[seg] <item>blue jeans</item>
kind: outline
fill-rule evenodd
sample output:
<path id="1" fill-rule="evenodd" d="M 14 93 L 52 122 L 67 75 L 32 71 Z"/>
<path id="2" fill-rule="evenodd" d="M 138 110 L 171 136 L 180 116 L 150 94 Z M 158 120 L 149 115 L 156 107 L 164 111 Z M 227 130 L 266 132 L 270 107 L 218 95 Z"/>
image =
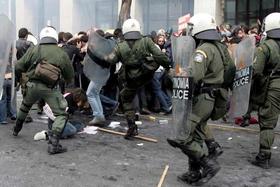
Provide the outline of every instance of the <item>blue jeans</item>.
<path id="1" fill-rule="evenodd" d="M 97 82 L 90 81 L 90 83 L 89 85 L 86 93 L 88 98 L 88 101 L 91 107 L 93 112 L 93 116 L 95 117 L 104 118 L 103 111 L 103 109 L 100 98 L 100 91 L 103 86 L 104 85 Z"/>
<path id="2" fill-rule="evenodd" d="M 11 103 L 12 99 L 11 97 L 12 95 L 12 80 L 6 79 L 4 81 L 3 88 L 3 92 L 2 97 L 0 101 L 0 122 L 5 121 L 7 120 L 7 116 L 12 117 L 16 117 L 16 108 L 12 102 Z M 16 95 L 13 96 L 16 97 Z"/>
<path id="3" fill-rule="evenodd" d="M 113 100 L 112 99 L 108 97 L 103 95 L 104 94 L 100 94 L 100 98 L 104 112 L 105 117 L 106 116 L 111 115 L 111 112 L 114 110 L 118 103 L 117 101 Z"/>
<path id="4" fill-rule="evenodd" d="M 163 71 L 161 72 L 155 72 L 152 81 L 152 88 L 153 92 L 158 100 L 159 100 L 160 104 L 162 108 L 165 112 L 169 112 L 170 109 L 169 109 L 172 104 L 171 98 L 163 91 L 161 86 L 162 80 L 162 78 L 164 73 Z"/>
<path id="5" fill-rule="evenodd" d="M 84 69 L 83 69 L 86 76 L 91 80 L 88 86 L 86 94 L 87 94 L 88 100 L 93 112 L 93 116 L 97 117 L 98 118 L 104 118 L 102 105 L 101 103 L 100 96 L 100 92 L 102 88 L 106 83 L 110 75 L 110 69 L 108 68 L 103 68 L 97 64 L 87 55 L 86 55 L 84 59 Z"/>
<path id="6" fill-rule="evenodd" d="M 64 138 L 70 137 L 75 135 L 78 132 L 82 131 L 82 130 L 85 126 L 84 124 L 76 121 L 71 121 L 71 120 L 67 122 L 62 132 L 61 137 Z M 48 127 L 50 131 L 52 128 L 53 121 L 49 119 L 48 122 Z"/>

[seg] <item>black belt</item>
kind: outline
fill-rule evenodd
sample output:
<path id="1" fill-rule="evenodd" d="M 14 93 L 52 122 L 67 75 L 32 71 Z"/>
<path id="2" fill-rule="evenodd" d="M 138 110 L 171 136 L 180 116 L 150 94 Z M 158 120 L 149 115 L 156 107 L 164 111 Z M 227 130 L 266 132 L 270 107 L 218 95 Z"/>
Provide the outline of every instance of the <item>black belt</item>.
<path id="1" fill-rule="evenodd" d="M 195 95 L 197 95 L 205 93 L 209 94 L 210 97 L 215 98 L 217 94 L 219 88 L 223 87 L 222 86 L 221 84 L 204 84 L 204 85 L 195 91 Z"/>
<path id="2" fill-rule="evenodd" d="M 12 80 L 12 78 L 6 78 L 3 80 Z"/>

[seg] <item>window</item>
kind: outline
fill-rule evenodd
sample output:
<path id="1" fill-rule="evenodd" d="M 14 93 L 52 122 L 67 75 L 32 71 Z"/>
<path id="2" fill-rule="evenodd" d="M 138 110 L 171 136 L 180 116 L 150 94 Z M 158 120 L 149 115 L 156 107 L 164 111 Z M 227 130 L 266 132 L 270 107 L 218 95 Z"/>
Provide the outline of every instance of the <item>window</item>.
<path id="1" fill-rule="evenodd" d="M 61 29 L 59 28 L 60 22 L 60 13 L 59 9 L 60 5 L 59 1 L 55 0 L 44 0 L 44 3 L 42 8 L 44 8 L 44 13 L 43 26 L 45 26 L 49 20 L 51 23 L 51 25 L 55 27 L 58 32 Z"/>
<path id="2" fill-rule="evenodd" d="M 96 12 L 95 16 L 96 20 L 96 26 L 100 28 L 107 29 L 115 29 L 116 27 L 118 17 L 117 10 L 117 4 L 111 1 L 104 1 L 100 2 L 96 2 Z"/>
<path id="3" fill-rule="evenodd" d="M 262 21 L 264 17 L 273 12 L 278 11 L 279 11 L 280 7 L 280 0 L 229 0 L 225 0 L 225 7 L 224 11 L 225 18 L 225 22 L 237 24 L 245 24 L 249 26 L 253 25 L 251 24 L 256 24 L 258 19 Z"/>
<path id="4" fill-rule="evenodd" d="M 185 1 L 187 0 L 140 0 L 138 6 L 139 4 L 139 9 L 140 13 L 142 10 L 144 29 L 144 33 L 149 33 L 154 30 L 156 31 L 162 28 L 166 30 L 169 28 L 173 28 L 174 31 L 177 31 L 178 27 L 178 18 L 189 13 L 192 15 L 193 14 L 193 10 L 194 4 L 193 0 Z"/>
<path id="5" fill-rule="evenodd" d="M 225 18 L 225 22 L 233 25 L 234 23 L 235 25 L 235 19 L 236 13 L 235 15 L 236 5 L 235 0 L 229 0 L 225 2 L 225 12 L 224 14 Z"/>
<path id="6" fill-rule="evenodd" d="M 262 0 L 262 8 L 265 9 L 274 9 L 274 6 L 275 0 Z"/>
<path id="7" fill-rule="evenodd" d="M 249 19 L 249 21 L 245 23 L 249 26 L 249 27 L 253 25 L 256 25 L 257 24 L 257 20 L 261 17 L 260 13 L 259 9 L 260 11 L 260 6 L 261 2 L 260 1 L 262 0 L 249 0 L 249 10 L 247 19 Z"/>
<path id="8" fill-rule="evenodd" d="M 114 0 L 101 0 L 103 1 L 97 0 L 76 0 L 74 1 L 73 14 L 73 32 L 78 32 L 82 30 L 86 31 L 92 27 L 96 27 L 99 28 L 106 30 L 107 29 L 115 29 L 116 25 L 117 25 L 118 13 L 118 1 Z"/>
<path id="9" fill-rule="evenodd" d="M 262 15 L 262 19 L 263 18 L 269 14 L 270 13 L 277 11 L 275 5 L 276 1 L 275 3 L 276 0 L 262 0 L 262 13 L 261 11 Z"/>

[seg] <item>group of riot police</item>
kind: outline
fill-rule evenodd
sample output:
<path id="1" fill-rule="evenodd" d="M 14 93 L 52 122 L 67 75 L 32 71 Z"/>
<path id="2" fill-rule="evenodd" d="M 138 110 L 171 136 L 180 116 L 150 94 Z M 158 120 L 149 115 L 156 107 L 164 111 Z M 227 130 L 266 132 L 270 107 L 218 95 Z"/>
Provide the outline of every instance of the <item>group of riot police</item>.
<path id="1" fill-rule="evenodd" d="M 218 173 L 220 166 L 217 161 L 217 157 L 223 153 L 221 148 L 218 143 L 214 141 L 213 135 L 207 125 L 208 119 L 219 119 L 225 112 L 216 108 L 220 108 L 226 109 L 226 101 L 223 108 L 221 105 L 221 96 L 227 96 L 228 92 L 235 93 L 234 89 L 244 85 L 235 86 L 234 82 L 239 80 L 236 75 L 242 73 L 244 66 L 244 55 L 242 57 L 240 67 L 236 66 L 235 70 L 226 66 L 233 63 L 227 50 L 225 45 L 221 44 L 220 39 L 220 35 L 216 27 L 215 19 L 211 16 L 206 14 L 196 14 L 189 21 L 187 30 L 187 34 L 192 36 L 196 43 L 196 48 L 189 63 L 188 71 L 188 76 L 194 81 L 195 89 L 192 100 L 192 109 L 185 124 L 189 128 L 182 128 L 175 138 L 166 140 L 173 147 L 181 149 L 183 153 L 187 155 L 189 159 L 189 167 L 187 172 L 177 177 L 185 183 L 199 185 L 205 183 Z M 280 85 L 279 81 L 280 75 L 280 44 L 280 13 L 271 13 L 263 20 L 263 30 L 265 37 L 259 45 L 254 50 L 252 70 L 252 74 L 247 72 L 246 79 L 252 79 L 250 98 L 248 107 L 249 113 L 253 109 L 257 110 L 259 119 L 260 133 L 259 152 L 251 162 L 252 164 L 260 167 L 266 169 L 270 168 L 271 151 L 271 147 L 274 141 L 274 129 L 277 124 L 278 116 L 280 111 L 279 104 Z M 208 148 L 208 155 L 203 152 L 203 144 L 204 140 Z M 244 48 L 242 53 L 246 55 L 251 50 Z M 255 87 L 262 90 L 257 93 Z M 230 84 L 224 84 L 229 81 Z"/>
<path id="2" fill-rule="evenodd" d="M 88 47 L 91 60 L 99 64 L 105 63 L 109 65 L 122 62 L 124 86 L 120 93 L 127 122 L 128 128 L 125 138 L 131 139 L 138 134 L 138 130 L 134 108 L 132 101 L 139 89 L 152 79 L 154 73 L 161 64 L 172 76 L 189 79 L 190 83 L 194 89 L 186 97 L 174 98 L 176 104 L 176 99 L 184 100 L 188 103 L 186 108 L 191 107 L 186 113 L 181 113 L 182 117 L 174 115 L 182 120 L 177 121 L 179 130 L 175 138 L 166 139 L 172 147 L 179 148 L 189 159 L 189 166 L 188 171 L 177 177 L 186 183 L 199 185 L 205 183 L 217 174 L 221 167 L 217 161 L 217 157 L 223 153 L 221 147 L 215 140 L 212 133 L 207 124 L 208 119 L 220 119 L 226 112 L 228 95 L 233 88 L 235 73 L 235 66 L 225 45 L 221 43 L 221 36 L 218 30 L 214 17 L 203 13 L 194 15 L 189 21 L 185 36 L 181 36 L 186 45 L 176 50 L 188 49 L 188 46 L 193 46 L 193 51 L 185 51 L 186 53 L 190 53 L 188 67 L 182 68 L 174 57 L 175 68 L 170 70 L 167 56 L 158 49 L 150 38 L 142 36 L 139 22 L 133 18 L 125 21 L 122 28 L 124 40 L 118 43 L 110 50 L 105 53 L 99 51 L 98 43 Z M 48 26 L 41 31 L 39 44 L 29 49 L 25 55 L 16 63 L 15 70 L 17 81 L 22 73 L 27 73 L 28 79 L 26 93 L 24 97 L 17 116 L 16 124 L 12 133 L 16 137 L 22 128 L 25 119 L 33 104 L 40 99 L 46 101 L 52 110 L 55 118 L 49 137 L 48 153 L 53 154 L 65 152 L 65 148 L 59 143 L 60 137 L 67 120 L 67 115 L 65 111 L 67 103 L 56 85 L 49 85 L 36 74 L 36 65 L 43 60 L 59 68 L 61 76 L 65 81 L 71 81 L 74 75 L 73 68 L 69 59 L 63 50 L 57 46 L 58 38 L 57 31 L 52 27 Z M 267 81 L 263 103 L 257 105 L 260 128 L 260 143 L 259 152 L 252 164 L 268 169 L 271 156 L 271 149 L 274 139 L 274 134 L 273 130 L 276 126 L 280 109 L 280 67 L 280 25 L 280 13 L 273 13 L 265 17 L 263 30 L 266 34 L 266 38 L 258 46 L 255 51 L 252 76 L 252 81 L 256 77 L 262 76 Z M 203 153 L 203 142 L 207 144 L 208 154 Z M 181 41 L 174 39 L 172 45 L 178 45 Z M 175 104 L 172 111 L 177 115 Z M 184 55 L 184 50 L 177 54 Z"/>

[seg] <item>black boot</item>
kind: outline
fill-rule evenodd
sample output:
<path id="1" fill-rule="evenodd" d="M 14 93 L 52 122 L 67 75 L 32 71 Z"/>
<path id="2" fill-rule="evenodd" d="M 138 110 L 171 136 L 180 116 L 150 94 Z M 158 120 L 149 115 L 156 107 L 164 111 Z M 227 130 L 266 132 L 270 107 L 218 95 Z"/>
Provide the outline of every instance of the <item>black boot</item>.
<path id="1" fill-rule="evenodd" d="M 211 159 L 217 159 L 217 157 L 219 157 L 223 152 L 223 151 L 220 145 L 214 140 L 205 140 L 206 146 L 207 144 L 208 152 L 208 157 Z"/>
<path id="2" fill-rule="evenodd" d="M 189 159 L 189 168 L 187 172 L 182 174 L 178 176 L 178 180 L 185 182 L 189 184 L 191 184 L 198 181 L 201 177 L 201 175 L 200 168 L 201 170 L 199 163 L 194 161 L 193 159 Z"/>
<path id="3" fill-rule="evenodd" d="M 57 154 L 62 153 L 67 151 L 67 148 L 62 146 L 62 145 L 59 144 L 59 136 L 51 133 L 49 133 L 48 152 L 50 154 Z"/>
<path id="4" fill-rule="evenodd" d="M 251 162 L 254 165 L 260 167 L 264 169 L 268 169 L 270 168 L 270 164 L 269 164 L 271 156 L 271 153 L 261 152 L 255 157 L 255 160 Z"/>
<path id="5" fill-rule="evenodd" d="M 128 121 L 128 127 L 129 127 L 125 136 L 123 137 L 128 140 L 132 140 L 134 136 L 137 136 L 138 134 L 138 128 L 134 121 Z"/>
<path id="6" fill-rule="evenodd" d="M 242 116 L 243 120 L 241 124 L 240 123 L 240 127 L 246 127 L 250 125 L 250 123 L 251 115 L 249 114 L 244 114 L 246 115 Z"/>
<path id="7" fill-rule="evenodd" d="M 15 136 L 19 135 L 18 134 L 21 130 L 23 126 L 24 120 L 21 120 L 17 119 L 16 124 L 13 129 L 13 135 Z"/>
<path id="8" fill-rule="evenodd" d="M 199 186 L 202 185 L 206 183 L 212 178 L 216 175 L 221 168 L 216 160 L 212 159 L 207 158 L 209 157 L 204 156 L 200 159 L 199 164 L 201 168 L 200 172 L 201 174 L 200 179 L 196 182 L 192 184 L 197 185 Z"/>

